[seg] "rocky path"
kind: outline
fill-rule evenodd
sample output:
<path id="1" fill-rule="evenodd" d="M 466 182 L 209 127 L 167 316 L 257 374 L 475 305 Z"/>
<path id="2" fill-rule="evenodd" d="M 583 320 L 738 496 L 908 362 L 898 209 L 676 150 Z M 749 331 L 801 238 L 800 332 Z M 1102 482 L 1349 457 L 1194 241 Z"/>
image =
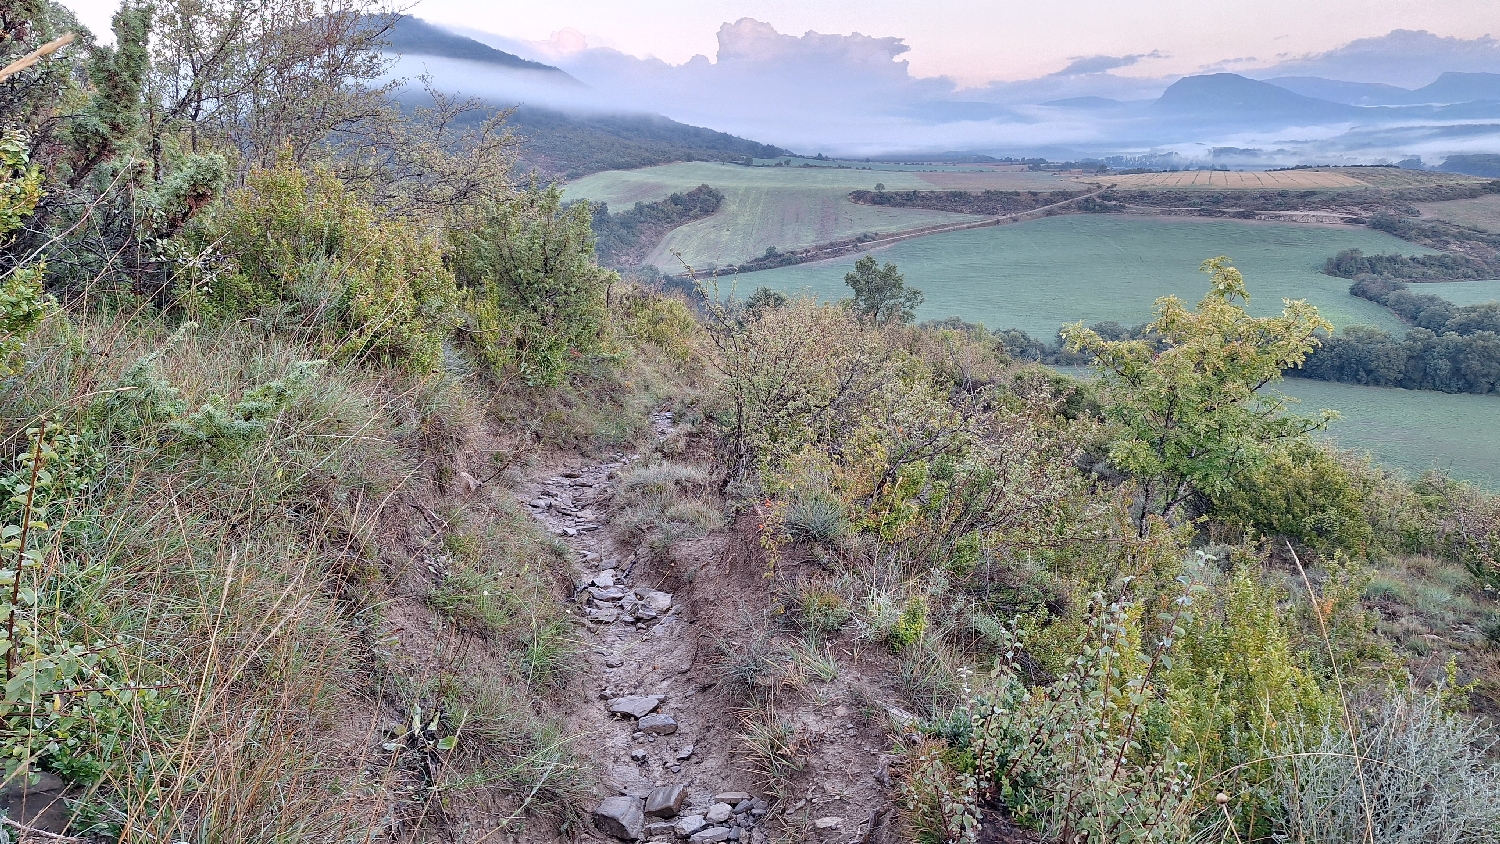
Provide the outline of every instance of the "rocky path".
<path id="1" fill-rule="evenodd" d="M 574 465 L 521 488 L 521 498 L 538 520 L 572 550 L 575 610 L 584 621 L 582 661 L 572 683 L 570 699 L 581 702 L 569 713 L 570 731 L 599 767 L 603 797 L 591 813 L 592 829 L 584 831 L 584 839 L 709 842 L 737 841 L 761 844 L 770 840 L 762 825 L 771 807 L 750 788 L 752 777 L 737 766 L 732 747 L 734 715 L 702 693 L 714 684 L 706 678 L 705 651 L 687 604 L 662 588 L 661 576 L 609 528 L 609 504 L 620 477 L 644 456 L 617 454 L 613 460 Z M 678 431 L 671 413 L 658 413 L 650 420 L 658 443 Z"/>

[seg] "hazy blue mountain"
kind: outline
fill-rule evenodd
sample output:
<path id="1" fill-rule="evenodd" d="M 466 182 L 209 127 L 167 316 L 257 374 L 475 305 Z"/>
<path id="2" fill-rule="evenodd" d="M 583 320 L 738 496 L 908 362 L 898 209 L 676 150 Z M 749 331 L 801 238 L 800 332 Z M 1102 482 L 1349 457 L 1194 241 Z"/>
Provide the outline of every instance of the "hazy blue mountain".
<path id="1" fill-rule="evenodd" d="M 1360 114 L 1359 108 L 1301 95 L 1276 85 L 1231 73 L 1184 77 L 1168 87 L 1154 106 L 1160 112 L 1178 117 L 1213 123 L 1257 124 L 1278 123 L 1330 122 L 1354 118 Z"/>
<path id="2" fill-rule="evenodd" d="M 1080 109 L 1096 109 L 1117 108 L 1124 104 L 1118 100 L 1096 96 L 1081 96 L 1048 101 L 1040 104 L 1044 106 Z"/>
<path id="3" fill-rule="evenodd" d="M 1415 101 L 1423 103 L 1463 103 L 1484 100 L 1500 100 L 1500 73 L 1474 72 L 1445 72 L 1430 84 L 1412 92 Z"/>
<path id="4" fill-rule="evenodd" d="M 1500 178 L 1500 155 L 1490 154 L 1449 155 L 1437 169 L 1448 172 L 1487 177 Z"/>
<path id="5" fill-rule="evenodd" d="M 1413 92 L 1406 88 L 1378 83 L 1353 82 L 1309 76 L 1269 78 L 1264 81 L 1303 96 L 1348 105 L 1364 106 L 1381 105 L 1400 105 L 1412 102 Z"/>
<path id="6" fill-rule="evenodd" d="M 1500 72 L 1500 40 L 1489 36 L 1467 39 L 1440 36 L 1430 32 L 1397 29 L 1383 36 L 1358 39 L 1335 49 L 1321 53 L 1283 59 L 1273 66 L 1246 72 L 1256 78 L 1315 77 L 1392 85 L 1414 90 L 1428 84 L 1445 72 Z"/>

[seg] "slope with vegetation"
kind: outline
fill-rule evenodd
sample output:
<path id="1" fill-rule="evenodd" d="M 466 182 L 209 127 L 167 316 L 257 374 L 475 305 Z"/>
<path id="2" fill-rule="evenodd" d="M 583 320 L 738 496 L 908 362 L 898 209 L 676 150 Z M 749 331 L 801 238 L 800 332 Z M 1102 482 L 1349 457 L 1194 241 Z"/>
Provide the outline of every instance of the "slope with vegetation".
<path id="1" fill-rule="evenodd" d="M 1100 361 L 1100 380 L 1083 385 L 1016 361 L 983 329 L 911 325 L 921 295 L 893 265 L 863 260 L 847 278 L 852 300 L 826 304 L 761 291 L 742 301 L 708 287 L 699 308 L 623 281 L 596 261 L 592 207 L 513 178 L 514 145 L 496 121 L 465 130 L 451 101 L 404 113 L 377 83 L 383 19 L 356 5 L 308 18 L 300 6 L 167 3 L 121 7 L 111 48 L 86 37 L 5 80 L 0 177 L 0 462 L 7 493 L 0 516 L 1 745 L 8 836 L 102 842 L 568 841 L 591 835 L 710 840 L 972 842 L 1000 836 L 1072 844 L 1238 840 L 1492 841 L 1500 830 L 1500 778 L 1470 710 L 1494 707 L 1500 502 L 1436 475 L 1412 485 L 1308 439 L 1328 415 L 1298 416 L 1262 389 L 1318 345 L 1325 320 L 1304 301 L 1255 317 L 1242 276 L 1223 258 L 1208 262 L 1209 292 L 1196 306 L 1164 297 L 1144 341 L 1070 328 L 1070 348 Z M 4 63 L 79 27 L 61 6 L 40 0 L 5 9 Z"/>

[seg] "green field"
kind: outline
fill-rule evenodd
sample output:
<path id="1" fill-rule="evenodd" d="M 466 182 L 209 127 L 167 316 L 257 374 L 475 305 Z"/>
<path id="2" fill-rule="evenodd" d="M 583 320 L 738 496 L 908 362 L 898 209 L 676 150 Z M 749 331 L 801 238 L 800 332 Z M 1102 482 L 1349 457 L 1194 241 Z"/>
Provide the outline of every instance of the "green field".
<path id="1" fill-rule="evenodd" d="M 716 163 L 696 162 L 594 174 L 566 185 L 566 198 L 606 202 L 617 211 L 638 201 L 651 201 L 707 183 L 725 193 L 725 202 L 716 215 L 675 229 L 647 260 L 670 273 L 681 269 L 671 252 L 676 249 L 695 267 L 735 264 L 764 253 L 768 247 L 790 250 L 870 232 L 881 233 L 940 223 L 980 219 L 974 216 L 937 211 L 857 205 L 847 200 L 849 192 L 883 183 L 889 190 L 1045 190 L 1077 189 L 1079 184 L 1047 173 L 945 170 L 941 172 L 873 171 L 824 167 L 751 167 Z"/>
<path id="2" fill-rule="evenodd" d="M 1325 432 L 1328 439 L 1345 448 L 1370 452 L 1377 461 L 1414 475 L 1433 468 L 1500 492 L 1500 435 L 1496 435 L 1500 417 L 1500 397 L 1380 388 L 1303 379 L 1287 379 L 1281 386 L 1281 391 L 1302 401 L 1302 413 L 1327 408 L 1339 411 L 1342 416 Z"/>
<path id="3" fill-rule="evenodd" d="M 1308 298 L 1337 326 L 1366 323 L 1400 333 L 1404 327 L 1386 308 L 1348 295 L 1348 281 L 1323 275 L 1316 270 L 1326 258 L 1345 248 L 1361 248 L 1367 253 L 1418 250 L 1392 236 L 1365 229 L 1181 218 L 1126 217 L 1110 215 L 1069 215 L 998 227 L 955 232 L 901 242 L 873 253 L 879 260 L 897 263 L 910 285 L 921 289 L 927 297 L 918 314 L 922 320 L 956 315 L 995 328 L 1018 327 L 1039 338 L 1050 339 L 1064 322 L 1114 320 L 1127 325 L 1149 321 L 1154 299 L 1171 293 L 1196 302 L 1206 289 L 1207 278 L 1196 271 L 1203 259 L 1228 254 L 1246 275 L 1252 299 L 1251 310 L 1262 315 L 1280 309 L 1282 298 Z M 807 292 L 827 300 L 849 295 L 842 279 L 859 256 L 746 274 L 736 280 L 742 293 L 764 285 L 787 293 Z"/>
<path id="4" fill-rule="evenodd" d="M 1459 305 L 1470 305 L 1500 300 L 1500 280 L 1482 280 L 1478 281 L 1464 281 L 1412 284 L 1409 288 L 1412 292 L 1436 295 Z"/>

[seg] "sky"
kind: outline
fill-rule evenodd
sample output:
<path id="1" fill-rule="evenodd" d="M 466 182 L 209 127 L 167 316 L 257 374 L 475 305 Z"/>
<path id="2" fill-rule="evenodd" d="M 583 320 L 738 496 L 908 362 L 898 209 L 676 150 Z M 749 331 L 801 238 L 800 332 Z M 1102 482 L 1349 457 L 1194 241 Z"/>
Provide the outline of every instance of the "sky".
<path id="1" fill-rule="evenodd" d="M 904 38 L 912 75 L 920 77 L 947 76 L 965 86 L 1034 77 L 1061 70 L 1080 58 L 1108 56 L 1140 57 L 1120 74 L 1160 76 L 1190 73 L 1207 68 L 1238 69 L 1334 48 L 1357 38 L 1381 35 L 1395 29 L 1425 29 L 1440 35 L 1468 38 L 1500 33 L 1500 2 L 1493 0 L 1069 0 L 621 0 L 417 0 L 407 11 L 432 22 L 466 27 L 518 39 L 542 41 L 568 29 L 581 34 L 589 47 L 609 47 L 638 57 L 653 56 L 677 65 L 698 54 L 714 57 L 719 26 L 748 16 L 770 24 L 783 33 L 861 34 Z M 96 31 L 105 31 L 116 0 L 62 0 Z"/>

